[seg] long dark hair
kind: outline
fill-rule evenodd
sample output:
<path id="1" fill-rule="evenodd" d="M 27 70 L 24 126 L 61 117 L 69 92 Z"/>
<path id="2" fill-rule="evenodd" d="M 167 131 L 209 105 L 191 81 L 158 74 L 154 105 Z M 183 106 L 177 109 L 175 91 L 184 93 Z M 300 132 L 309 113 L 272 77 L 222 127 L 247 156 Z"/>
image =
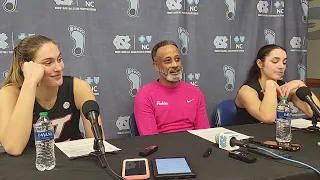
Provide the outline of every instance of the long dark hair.
<path id="1" fill-rule="evenodd" d="M 263 63 L 265 60 L 266 56 L 268 56 L 272 50 L 277 49 L 281 49 L 286 52 L 286 50 L 282 47 L 278 45 L 274 44 L 268 44 L 270 45 L 266 45 L 260 48 L 257 54 L 249 71 L 248 72 L 246 82 L 250 82 L 248 81 L 259 79 L 261 77 L 261 73 L 260 69 L 257 64 L 257 60 L 260 59 Z"/>

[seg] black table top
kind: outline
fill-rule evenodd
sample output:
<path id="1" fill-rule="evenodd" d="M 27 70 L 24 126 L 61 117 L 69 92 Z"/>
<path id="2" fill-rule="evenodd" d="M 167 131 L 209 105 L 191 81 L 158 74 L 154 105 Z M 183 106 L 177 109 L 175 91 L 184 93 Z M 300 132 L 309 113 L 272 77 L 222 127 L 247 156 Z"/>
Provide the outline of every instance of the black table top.
<path id="1" fill-rule="evenodd" d="M 186 156 L 188 159 L 194 171 L 197 175 L 196 179 L 202 180 L 221 179 L 225 180 L 246 179 L 320 179 L 320 177 L 312 170 L 303 166 L 282 160 L 272 160 L 258 156 L 257 162 L 252 164 L 248 164 L 228 157 L 228 152 L 214 147 L 212 143 L 187 132 L 174 133 L 149 136 L 107 140 L 107 141 L 123 150 L 114 155 L 108 155 L 107 160 L 114 171 L 121 175 L 122 160 L 129 158 L 138 158 L 138 151 L 147 146 L 156 145 L 159 147 L 158 151 L 148 157 L 149 160 L 159 157 L 180 156 Z M 101 169 L 98 160 L 94 157 L 88 157 L 71 160 L 56 147 L 56 152 L 57 164 L 54 170 L 42 172 L 37 171 L 34 164 L 35 158 L 35 149 L 25 149 L 25 151 L 22 156 L 17 157 L 13 157 L 6 154 L 0 154 L 0 180 L 5 179 L 36 179 L 45 178 L 46 180 L 55 179 L 68 179 L 72 178 L 77 180 L 84 179 L 97 179 L 99 178 L 112 179 L 110 173 L 107 169 Z M 298 160 L 308 164 L 320 170 L 320 147 L 316 146 L 320 138 L 319 134 L 297 131 L 293 131 L 293 142 L 301 144 L 301 150 L 294 152 L 290 152 L 292 159 Z M 227 128 L 247 135 L 254 136 L 259 140 L 275 140 L 275 125 L 253 124 L 250 125 L 232 126 Z M 208 147 L 214 148 L 212 154 L 207 158 L 201 157 Z M 151 179 L 153 179 L 151 172 Z"/>

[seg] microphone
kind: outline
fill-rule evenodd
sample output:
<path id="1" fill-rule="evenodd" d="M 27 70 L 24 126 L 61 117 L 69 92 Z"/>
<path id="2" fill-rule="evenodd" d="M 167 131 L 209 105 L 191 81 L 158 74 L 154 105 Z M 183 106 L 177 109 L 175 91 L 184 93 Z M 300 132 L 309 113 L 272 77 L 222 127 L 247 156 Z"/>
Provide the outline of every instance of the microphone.
<path id="1" fill-rule="evenodd" d="M 109 170 L 116 176 L 121 179 L 125 179 L 119 175 L 115 172 L 113 171 L 108 162 L 105 155 L 105 148 L 103 142 L 102 130 L 101 127 L 98 122 L 99 110 L 99 106 L 97 102 L 93 100 L 89 100 L 84 103 L 82 107 L 82 111 L 85 117 L 85 118 L 89 120 L 91 124 L 91 128 L 95 139 L 93 148 L 95 151 L 90 153 L 89 155 L 97 156 L 103 168 L 108 167 Z"/>
<path id="2" fill-rule="evenodd" d="M 309 88 L 304 86 L 299 88 L 298 88 L 296 92 L 297 97 L 301 100 L 306 102 L 311 108 L 314 114 L 312 115 L 315 116 L 316 118 L 320 117 L 320 111 L 319 107 L 315 104 L 312 98 L 312 94 Z"/>
<path id="3" fill-rule="evenodd" d="M 216 142 L 217 143 L 219 144 L 219 148 L 230 151 L 239 149 L 241 147 L 249 148 L 254 149 L 258 148 L 257 147 L 257 146 L 250 143 L 246 143 L 235 138 L 238 136 L 236 133 L 227 131 L 228 132 L 224 132 L 217 134 L 215 138 Z"/>
<path id="4" fill-rule="evenodd" d="M 103 154 L 105 154 L 105 148 L 104 148 L 102 132 L 100 125 L 98 123 L 99 110 L 99 106 L 97 102 L 93 100 L 89 100 L 85 102 L 82 107 L 82 111 L 85 117 L 85 118 L 89 120 L 91 124 L 91 128 L 95 139 L 94 150 L 98 150 Z"/>

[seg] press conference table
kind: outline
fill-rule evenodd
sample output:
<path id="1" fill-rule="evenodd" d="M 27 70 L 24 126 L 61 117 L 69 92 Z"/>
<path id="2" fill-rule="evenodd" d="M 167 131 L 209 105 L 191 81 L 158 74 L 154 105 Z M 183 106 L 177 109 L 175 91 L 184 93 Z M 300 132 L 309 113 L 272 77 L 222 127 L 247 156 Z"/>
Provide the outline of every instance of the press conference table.
<path id="1" fill-rule="evenodd" d="M 120 174 L 123 159 L 138 157 L 138 151 L 145 146 L 154 145 L 158 145 L 159 150 L 147 158 L 150 160 L 156 157 L 179 156 L 187 156 L 193 169 L 198 176 L 194 179 L 205 180 L 216 180 L 220 179 L 227 180 L 250 179 L 288 179 L 303 180 L 320 179 L 320 177 L 312 170 L 305 167 L 282 160 L 275 161 L 258 156 L 257 162 L 252 164 L 248 164 L 228 157 L 228 152 L 212 146 L 212 143 L 187 132 L 180 132 L 153 136 L 137 137 L 109 140 L 107 141 L 123 150 L 114 155 L 108 155 L 107 160 L 114 171 Z M 25 180 L 30 179 L 62 180 L 65 179 L 82 180 L 96 179 L 118 179 L 110 175 L 108 169 L 101 169 L 98 160 L 94 157 L 87 157 L 73 160 L 69 160 L 57 147 L 56 152 L 57 164 L 54 170 L 42 172 L 37 171 L 34 164 L 35 158 L 35 149 L 26 149 L 22 156 L 14 157 L 4 153 L 0 154 L 0 180 L 5 179 Z M 320 170 L 320 147 L 316 146 L 320 138 L 319 134 L 297 131 L 293 131 L 293 142 L 301 144 L 301 150 L 297 152 L 291 152 L 292 158 L 308 164 Z M 251 124 L 252 125 L 231 126 L 226 128 L 248 135 L 252 135 L 261 140 L 273 140 L 275 135 L 275 125 Z M 213 147 L 213 153 L 207 158 L 201 157 L 208 147 Z M 150 179 L 154 179 L 152 175 Z"/>

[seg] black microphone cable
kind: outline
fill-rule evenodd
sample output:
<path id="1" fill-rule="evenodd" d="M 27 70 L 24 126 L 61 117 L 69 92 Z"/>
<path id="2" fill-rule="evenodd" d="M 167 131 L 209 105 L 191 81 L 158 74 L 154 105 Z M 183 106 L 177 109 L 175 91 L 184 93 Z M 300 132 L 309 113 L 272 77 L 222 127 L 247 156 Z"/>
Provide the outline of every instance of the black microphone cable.
<path id="1" fill-rule="evenodd" d="M 112 173 L 114 175 L 120 179 L 122 180 L 126 180 L 121 176 L 119 175 L 114 171 L 113 170 L 110 166 L 107 160 L 106 155 L 107 154 L 104 154 L 102 155 L 106 165 L 107 165 L 108 168 Z"/>

